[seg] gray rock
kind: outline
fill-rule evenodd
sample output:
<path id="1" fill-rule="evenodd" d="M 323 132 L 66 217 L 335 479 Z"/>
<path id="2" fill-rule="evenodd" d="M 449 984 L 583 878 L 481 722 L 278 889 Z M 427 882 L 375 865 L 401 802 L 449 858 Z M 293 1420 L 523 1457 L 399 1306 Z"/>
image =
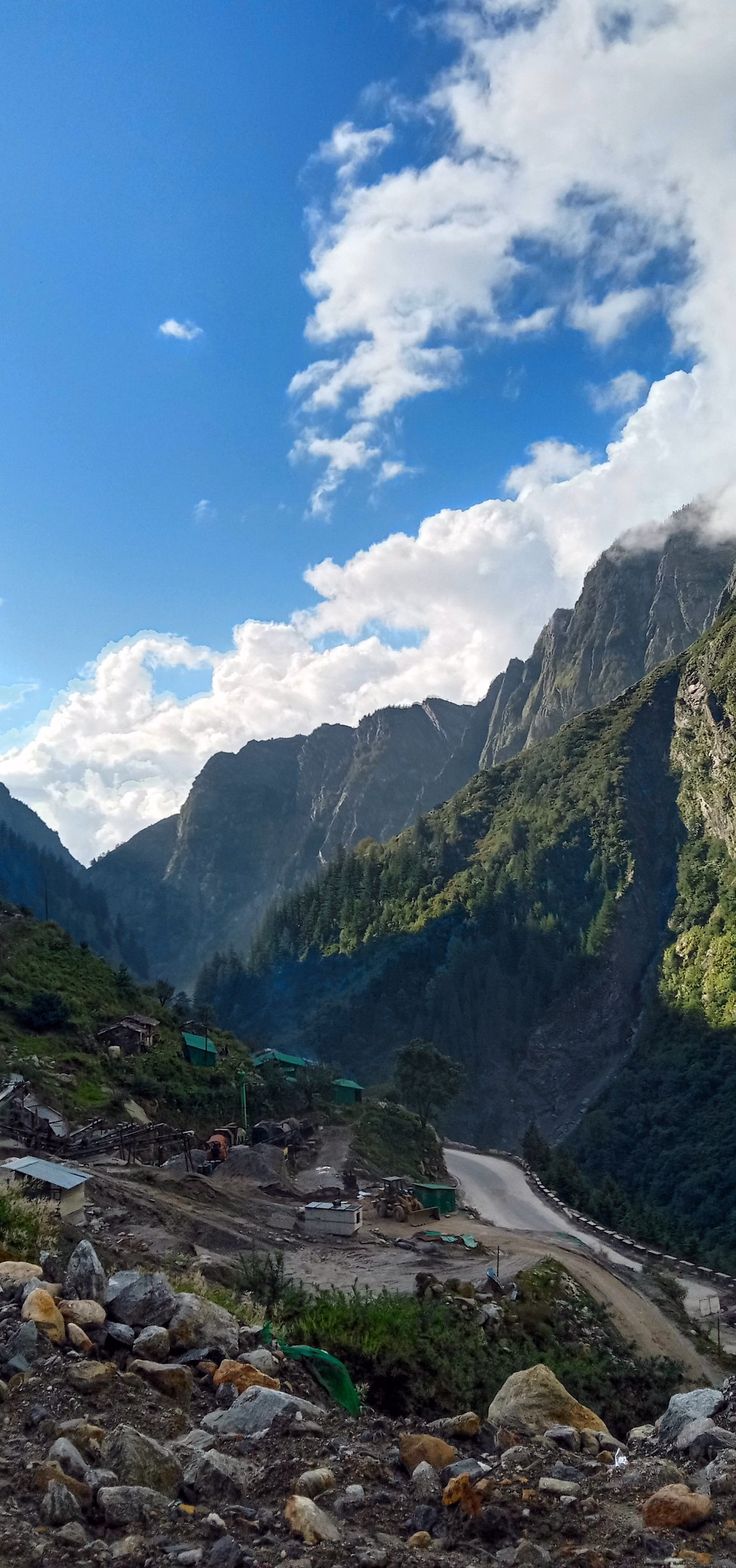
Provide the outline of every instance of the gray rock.
<path id="1" fill-rule="evenodd" d="M 66 1475 L 79 1480 L 85 1480 L 88 1467 L 87 1462 L 73 1442 L 64 1437 L 58 1437 L 49 1450 L 49 1459 L 57 1461 Z"/>
<path id="2" fill-rule="evenodd" d="M 538 1483 L 538 1491 L 560 1497 L 576 1497 L 580 1495 L 581 1489 L 579 1483 L 550 1476 L 541 1477 Z"/>
<path id="3" fill-rule="evenodd" d="M 212 1545 L 206 1557 L 206 1568 L 241 1568 L 245 1558 L 243 1550 L 231 1535 L 224 1535 Z"/>
<path id="4" fill-rule="evenodd" d="M 87 1545 L 88 1537 L 83 1525 L 77 1521 L 70 1521 L 59 1528 L 56 1535 L 56 1542 L 77 1550 Z"/>
<path id="5" fill-rule="evenodd" d="M 574 1427 L 562 1425 L 554 1425 L 545 1431 L 544 1438 L 555 1442 L 560 1446 L 575 1452 L 580 1452 L 581 1443 L 579 1431 Z"/>
<path id="6" fill-rule="evenodd" d="M 119 1484 L 120 1478 L 114 1471 L 104 1468 L 90 1466 L 85 1473 L 84 1480 L 95 1495 L 103 1487 L 114 1487 Z"/>
<path id="7" fill-rule="evenodd" d="M 455 1477 L 466 1473 L 472 1480 L 477 1480 L 487 1475 L 489 1471 L 488 1465 L 480 1461 L 471 1458 L 467 1459 L 459 1459 L 444 1467 L 440 1473 L 443 1484 Z"/>
<path id="8" fill-rule="evenodd" d="M 550 1552 L 544 1547 L 529 1540 L 522 1540 L 518 1545 L 503 1548 L 496 1553 L 496 1562 L 500 1568 L 547 1568 L 552 1560 Z"/>
<path id="9" fill-rule="evenodd" d="M 736 1434 L 716 1425 L 710 1417 L 699 1417 L 686 1423 L 679 1432 L 676 1441 L 677 1449 L 688 1454 L 691 1459 L 698 1460 L 712 1458 L 714 1454 L 723 1449 L 736 1449 Z"/>
<path id="10" fill-rule="evenodd" d="M 170 1446 L 177 1450 L 182 1450 L 186 1457 L 190 1451 L 207 1451 L 215 1446 L 216 1440 L 213 1434 L 206 1432 L 201 1428 L 195 1428 L 180 1437 L 172 1439 Z"/>
<path id="11" fill-rule="evenodd" d="M 736 1452 L 732 1450 L 724 1450 L 705 1466 L 705 1476 L 712 1496 L 733 1497 L 736 1493 Z"/>
<path id="12" fill-rule="evenodd" d="M 217 1360 L 217 1355 L 213 1351 L 213 1347 L 200 1345 L 181 1353 L 177 1357 L 178 1363 L 182 1365 L 196 1365 L 203 1361 L 212 1360 Z"/>
<path id="13" fill-rule="evenodd" d="M 195 1502 L 211 1504 L 242 1504 L 252 1491 L 253 1480 L 251 1467 L 241 1459 L 215 1450 L 207 1451 L 193 1452 L 184 1472 L 183 1482 Z"/>
<path id="14" fill-rule="evenodd" d="M 133 1349 L 135 1355 L 144 1359 L 159 1361 L 165 1361 L 168 1357 L 171 1349 L 169 1332 L 166 1328 L 155 1325 L 149 1325 L 141 1330 L 135 1339 Z"/>
<path id="15" fill-rule="evenodd" d="M 175 1297 L 174 1310 L 168 1322 L 172 1351 L 181 1353 L 202 1345 L 206 1345 L 219 1352 L 221 1357 L 237 1358 L 239 1344 L 239 1325 L 234 1316 L 224 1308 L 203 1299 L 192 1293 L 180 1293 Z"/>
<path id="16" fill-rule="evenodd" d="M 347 1485 L 342 1501 L 350 1510 L 361 1507 L 365 1502 L 365 1489 L 361 1484 L 357 1483 Z"/>
<path id="17" fill-rule="evenodd" d="M 109 1321 L 105 1326 L 106 1339 L 119 1347 L 131 1350 L 136 1338 L 135 1329 L 124 1323 Z"/>
<path id="18" fill-rule="evenodd" d="M 251 1435 L 268 1430 L 276 1419 L 283 1414 L 301 1412 L 306 1416 L 318 1417 L 324 1414 L 319 1407 L 282 1391 L 253 1386 L 241 1394 L 229 1409 L 209 1413 L 201 1423 L 205 1430 L 222 1435 L 232 1434 Z"/>
<path id="19" fill-rule="evenodd" d="M 60 1482 L 51 1482 L 44 1495 L 41 1505 L 41 1516 L 44 1522 L 52 1527 L 58 1527 L 74 1521 L 78 1521 L 81 1517 L 81 1511 L 79 1503 L 70 1490 Z"/>
<path id="20" fill-rule="evenodd" d="M 380 1546 L 369 1546 L 358 1550 L 355 1556 L 357 1568 L 386 1568 L 389 1558 L 387 1549 Z"/>
<path id="21" fill-rule="evenodd" d="M 642 1424 L 631 1429 L 628 1435 L 628 1443 L 638 1443 L 646 1441 L 653 1436 L 655 1429 L 654 1424 Z"/>
<path id="22" fill-rule="evenodd" d="M 167 1326 L 175 1311 L 178 1298 L 172 1289 L 166 1276 L 161 1273 L 147 1274 L 134 1270 L 124 1270 L 110 1277 L 105 1294 L 105 1303 L 109 1316 L 132 1327 L 141 1328 L 151 1325 Z"/>
<path id="23" fill-rule="evenodd" d="M 1 1379 L 0 1380 L 0 1404 L 6 1403 L 9 1399 L 10 1395 L 8 1384 Z"/>
<path id="24" fill-rule="evenodd" d="M 160 1493 L 148 1487 L 119 1485 L 115 1487 L 101 1488 L 97 1497 L 97 1502 L 107 1525 L 118 1527 L 134 1524 L 152 1524 L 164 1518 L 168 1509 L 168 1502 Z"/>
<path id="25" fill-rule="evenodd" d="M 434 1468 L 428 1462 L 424 1461 L 416 1466 L 411 1476 L 412 1488 L 420 1501 L 432 1503 L 438 1500 L 441 1495 L 441 1487 L 438 1476 Z"/>
<path id="26" fill-rule="evenodd" d="M 239 1355 L 238 1360 L 242 1363 L 251 1365 L 261 1372 L 274 1378 L 279 1374 L 280 1364 L 274 1355 L 263 1345 L 255 1349 Z"/>
<path id="27" fill-rule="evenodd" d="M 104 1301 L 107 1282 L 105 1272 L 94 1248 L 88 1240 L 81 1240 L 72 1252 L 64 1275 L 63 1292 L 65 1299 L 78 1299 Z"/>
<path id="28" fill-rule="evenodd" d="M 102 1457 L 104 1462 L 116 1475 L 120 1483 L 127 1487 L 142 1487 L 171 1496 L 175 1494 L 182 1480 L 182 1466 L 177 1456 L 167 1447 L 129 1425 L 121 1424 L 106 1436 L 102 1444 Z"/>
<path id="29" fill-rule="evenodd" d="M 45 1341 L 43 1347 L 39 1344 L 39 1335 L 35 1322 L 29 1321 L 20 1324 L 0 1351 L 0 1356 L 5 1366 L 14 1371 L 26 1371 L 42 1349 L 48 1351 L 48 1342 Z M 15 1362 L 22 1362 L 22 1365 L 15 1366 Z"/>
<path id="30" fill-rule="evenodd" d="M 656 1432 L 659 1439 L 666 1443 L 674 1442 L 681 1429 L 689 1422 L 699 1417 L 711 1417 L 721 1404 L 723 1396 L 720 1390 L 709 1388 L 700 1388 L 671 1396 L 667 1409 L 656 1425 Z"/>

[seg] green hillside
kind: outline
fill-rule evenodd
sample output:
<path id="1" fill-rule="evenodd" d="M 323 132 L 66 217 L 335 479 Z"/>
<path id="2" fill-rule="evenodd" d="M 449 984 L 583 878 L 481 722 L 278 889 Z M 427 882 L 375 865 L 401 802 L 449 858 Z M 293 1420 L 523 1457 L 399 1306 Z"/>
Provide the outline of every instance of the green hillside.
<path id="1" fill-rule="evenodd" d="M 387 1078 L 396 1049 L 417 1033 L 464 1062 L 467 1093 L 446 1118 L 446 1128 L 479 1142 L 518 1147 L 527 1124 L 535 1119 L 553 1144 L 570 1139 L 590 1201 L 607 1208 L 623 1224 L 625 1189 L 629 1216 L 662 1241 L 736 1263 L 735 1164 L 730 1135 L 736 1103 L 736 786 L 736 616 L 733 605 L 687 655 L 660 668 L 612 705 L 577 719 L 551 740 L 474 780 L 443 806 L 386 846 L 369 842 L 332 863 L 320 878 L 271 910 L 247 964 L 231 955 L 208 966 L 199 985 L 224 1022 L 262 1039 L 294 1044 L 339 1061 L 365 1081 Z"/>
<path id="2" fill-rule="evenodd" d="M 189 1066 L 181 1056 L 180 1024 L 172 1011 L 160 1003 L 154 991 L 136 986 L 124 966 L 114 970 L 88 948 L 77 944 L 57 924 L 40 922 L 8 905 L 0 905 L 0 1078 L 10 1071 L 23 1073 L 50 1103 L 79 1123 L 101 1114 L 110 1120 L 125 1119 L 122 1102 L 133 1096 L 154 1118 L 206 1131 L 220 1119 L 234 1120 L 238 1113 L 235 1080 L 236 1068 L 250 1059 L 235 1040 L 215 1030 L 214 1039 L 227 1046 L 227 1058 L 216 1067 L 205 1069 Z M 140 1057 L 113 1059 L 94 1037 L 98 1030 L 122 1015 L 137 1011 L 161 1020 L 154 1048 Z"/>

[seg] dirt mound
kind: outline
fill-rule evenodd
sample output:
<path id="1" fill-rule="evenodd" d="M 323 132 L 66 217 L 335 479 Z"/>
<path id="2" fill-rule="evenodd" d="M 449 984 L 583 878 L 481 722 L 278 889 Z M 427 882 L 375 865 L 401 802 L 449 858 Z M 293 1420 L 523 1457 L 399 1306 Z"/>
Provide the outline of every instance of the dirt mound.
<path id="1" fill-rule="evenodd" d="M 239 1179 L 244 1179 L 258 1184 L 278 1182 L 281 1186 L 296 1190 L 291 1179 L 286 1172 L 282 1149 L 266 1144 L 260 1144 L 255 1146 L 236 1146 L 231 1152 L 228 1160 L 216 1167 L 211 1176 L 212 1182 L 217 1185 Z"/>

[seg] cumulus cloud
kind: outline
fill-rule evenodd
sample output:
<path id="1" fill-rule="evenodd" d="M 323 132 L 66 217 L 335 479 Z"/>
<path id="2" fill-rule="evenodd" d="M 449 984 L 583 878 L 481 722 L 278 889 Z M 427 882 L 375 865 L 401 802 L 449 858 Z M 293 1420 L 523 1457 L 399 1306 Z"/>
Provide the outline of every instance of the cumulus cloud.
<path id="1" fill-rule="evenodd" d="M 452 9 L 458 59 L 429 94 L 443 148 L 432 160 L 361 184 L 363 160 L 344 154 L 335 199 L 317 230 L 308 281 L 315 301 L 308 332 L 316 357 L 292 384 L 304 420 L 295 455 L 323 465 L 322 483 L 334 488 L 352 471 L 399 461 L 387 447 L 386 418 L 402 400 L 445 386 L 462 373 L 464 345 L 514 329 L 541 310 L 569 316 L 599 345 L 650 305 L 666 312 L 674 339 L 693 365 L 655 379 L 645 400 L 618 423 L 605 451 L 586 454 L 547 428 L 507 476 L 508 495 L 461 510 L 447 509 L 342 561 L 323 559 L 305 573 L 311 601 L 283 623 L 244 622 L 226 649 L 202 648 L 150 631 L 108 648 L 0 764 L 0 777 L 51 822 L 78 853 L 95 853 L 178 806 L 199 766 L 217 749 L 238 747 L 252 737 L 305 731 L 321 721 L 351 722 L 382 703 L 412 701 L 434 691 L 462 701 L 476 698 L 511 654 L 523 654 L 555 605 L 571 602 L 592 559 L 618 534 L 663 518 L 697 496 L 714 502 L 712 529 L 735 533 L 736 318 L 732 300 L 732 260 L 736 238 L 735 135 L 729 104 L 736 63 L 731 0 L 638 0 L 625 27 L 615 0 L 554 0 L 533 9 L 519 0 L 478 0 Z M 203 671 L 208 688 L 186 702 L 159 691 L 156 670 L 176 663 Z M 677 284 L 648 295 L 658 255 L 677 257 Z"/>
<path id="2" fill-rule="evenodd" d="M 201 498 L 195 505 L 192 513 L 193 521 L 198 524 L 203 524 L 215 521 L 217 517 L 217 511 L 212 502 L 206 498 Z"/>
<path id="3" fill-rule="evenodd" d="M 159 325 L 158 332 L 161 336 L 182 341 L 192 341 L 204 336 L 204 329 L 191 320 L 179 321 L 174 318 L 169 318 Z"/>
<path id="4" fill-rule="evenodd" d="M 649 383 L 646 378 L 637 371 L 629 370 L 620 373 L 604 384 L 589 386 L 587 390 L 591 403 L 597 412 L 620 411 L 631 408 L 641 402 Z"/>

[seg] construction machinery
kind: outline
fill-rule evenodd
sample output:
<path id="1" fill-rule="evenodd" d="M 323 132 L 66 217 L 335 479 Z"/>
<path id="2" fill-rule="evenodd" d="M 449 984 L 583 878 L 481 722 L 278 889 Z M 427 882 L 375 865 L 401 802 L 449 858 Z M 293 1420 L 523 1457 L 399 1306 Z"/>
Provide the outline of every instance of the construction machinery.
<path id="1" fill-rule="evenodd" d="M 412 1184 L 407 1178 L 397 1177 L 388 1177 L 383 1180 L 382 1189 L 373 1202 L 378 1217 L 404 1222 L 414 1215 L 418 1215 L 424 1212 L 412 1189 Z"/>

